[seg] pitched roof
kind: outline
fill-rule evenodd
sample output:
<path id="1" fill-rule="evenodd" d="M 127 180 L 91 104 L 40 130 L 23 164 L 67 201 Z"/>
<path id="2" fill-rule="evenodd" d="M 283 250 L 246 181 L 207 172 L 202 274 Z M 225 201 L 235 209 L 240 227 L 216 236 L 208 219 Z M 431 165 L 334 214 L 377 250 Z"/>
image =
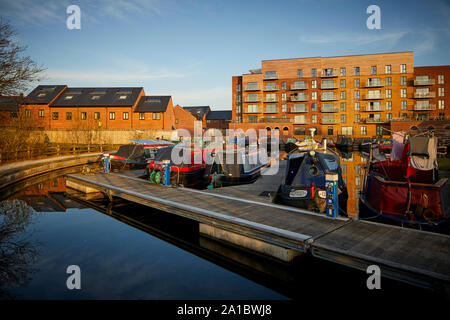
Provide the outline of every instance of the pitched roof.
<path id="1" fill-rule="evenodd" d="M 209 112 L 210 111 L 210 107 L 208 106 L 185 106 L 187 107 L 183 107 L 183 109 L 187 110 L 199 120 L 202 120 L 205 114 Z"/>
<path id="2" fill-rule="evenodd" d="M 139 103 L 135 109 L 134 112 L 165 112 L 167 109 L 171 96 L 142 96 L 139 102 Z"/>
<path id="3" fill-rule="evenodd" d="M 0 96 L 0 111 L 19 111 L 19 104 L 23 101 L 23 97 L 19 96 Z"/>
<path id="4" fill-rule="evenodd" d="M 52 103 L 52 107 L 100 107 L 129 106 L 134 106 L 143 88 L 141 87 L 117 87 L 113 88 L 68 88 Z"/>
<path id="5" fill-rule="evenodd" d="M 206 117 L 207 120 L 232 120 L 232 111 L 230 110 L 221 110 L 215 111 L 213 110 L 209 112 Z"/>
<path id="6" fill-rule="evenodd" d="M 24 99 L 23 104 L 48 104 L 63 90 L 68 86 L 64 85 L 38 85 L 32 92 L 28 94 L 26 98 Z"/>

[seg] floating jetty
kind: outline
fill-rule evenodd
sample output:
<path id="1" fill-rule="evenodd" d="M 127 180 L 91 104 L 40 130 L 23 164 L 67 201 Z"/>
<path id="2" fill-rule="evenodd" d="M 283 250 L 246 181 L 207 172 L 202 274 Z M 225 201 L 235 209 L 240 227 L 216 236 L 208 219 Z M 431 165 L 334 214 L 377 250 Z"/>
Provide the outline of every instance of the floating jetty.
<path id="1" fill-rule="evenodd" d="M 367 267 L 374 264 L 380 267 L 382 276 L 401 281 L 425 288 L 449 291 L 450 285 L 450 236 L 426 232 L 347 218 L 329 218 L 324 215 L 297 208 L 274 204 L 267 201 L 258 201 L 258 197 L 253 195 L 237 197 L 238 192 L 230 192 L 228 188 L 207 191 L 185 188 L 156 185 L 129 174 L 117 173 L 96 173 L 91 175 L 75 174 L 65 175 L 67 187 L 87 193 L 92 192 L 100 192 L 111 201 L 117 197 L 199 222 L 199 231 L 206 236 L 257 252 L 263 255 L 285 262 L 290 262 L 298 255 L 309 252 L 316 257 L 365 271 Z"/>

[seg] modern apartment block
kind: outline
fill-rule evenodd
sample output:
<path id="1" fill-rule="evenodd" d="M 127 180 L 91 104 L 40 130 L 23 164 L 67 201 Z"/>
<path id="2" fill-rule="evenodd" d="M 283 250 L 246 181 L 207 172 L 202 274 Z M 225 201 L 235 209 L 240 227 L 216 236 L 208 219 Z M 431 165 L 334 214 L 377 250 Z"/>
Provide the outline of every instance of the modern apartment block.
<path id="1" fill-rule="evenodd" d="M 267 60 L 262 61 L 260 69 L 255 69 L 246 74 L 232 77 L 232 93 L 233 119 L 230 128 L 278 130 L 285 136 L 301 136 L 310 134 L 309 128 L 315 128 L 317 135 L 335 136 L 341 134 L 359 137 L 367 137 L 390 134 L 382 128 L 390 129 L 390 122 L 438 118 L 444 119 L 449 117 L 448 83 L 450 83 L 450 66 L 436 67 L 414 67 L 413 52 L 401 52 L 397 53 L 371 54 L 363 55 Z"/>

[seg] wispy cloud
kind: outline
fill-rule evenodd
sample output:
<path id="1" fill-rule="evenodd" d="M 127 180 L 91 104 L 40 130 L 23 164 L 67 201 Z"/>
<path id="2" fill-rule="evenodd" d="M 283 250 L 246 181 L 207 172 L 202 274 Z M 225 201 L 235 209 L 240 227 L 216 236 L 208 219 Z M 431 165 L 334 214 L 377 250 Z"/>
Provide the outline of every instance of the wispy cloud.
<path id="1" fill-rule="evenodd" d="M 361 46 L 373 43 L 378 43 L 380 42 L 389 43 L 390 45 L 394 45 L 408 33 L 407 31 L 400 31 L 388 33 L 380 33 L 371 31 L 373 32 L 357 33 L 341 33 L 343 32 L 330 33 L 326 35 L 321 34 L 313 35 L 315 34 L 303 35 L 299 37 L 301 42 L 316 44 L 341 44 L 350 43 L 355 46 Z"/>
<path id="2" fill-rule="evenodd" d="M 137 82 L 145 80 L 153 80 L 166 78 L 182 78 L 187 75 L 173 72 L 148 73 L 110 72 L 86 70 L 57 70 L 53 69 L 46 72 L 46 80 L 50 81 L 61 82 L 61 81 L 65 83 L 68 81 L 87 82 L 93 83 L 97 82 L 102 83 L 108 82 L 129 81 L 135 81 Z"/>

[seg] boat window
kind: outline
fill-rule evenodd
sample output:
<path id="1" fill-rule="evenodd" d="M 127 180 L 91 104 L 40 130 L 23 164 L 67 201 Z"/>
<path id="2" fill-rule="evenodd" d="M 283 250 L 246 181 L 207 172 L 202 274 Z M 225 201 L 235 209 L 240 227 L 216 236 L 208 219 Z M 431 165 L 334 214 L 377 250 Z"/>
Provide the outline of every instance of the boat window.
<path id="1" fill-rule="evenodd" d="M 305 157 L 294 157 L 296 158 L 291 158 L 288 165 L 286 179 L 286 183 L 287 185 L 291 185 L 299 169 L 304 158 Z"/>
<path id="2" fill-rule="evenodd" d="M 339 164 L 334 157 L 323 157 L 323 159 L 328 170 L 331 171 L 336 171 L 338 168 Z"/>
<path id="3" fill-rule="evenodd" d="M 319 169 L 314 165 L 313 165 L 311 166 L 310 166 L 308 170 L 308 174 L 311 176 L 315 176 L 319 173 Z"/>

